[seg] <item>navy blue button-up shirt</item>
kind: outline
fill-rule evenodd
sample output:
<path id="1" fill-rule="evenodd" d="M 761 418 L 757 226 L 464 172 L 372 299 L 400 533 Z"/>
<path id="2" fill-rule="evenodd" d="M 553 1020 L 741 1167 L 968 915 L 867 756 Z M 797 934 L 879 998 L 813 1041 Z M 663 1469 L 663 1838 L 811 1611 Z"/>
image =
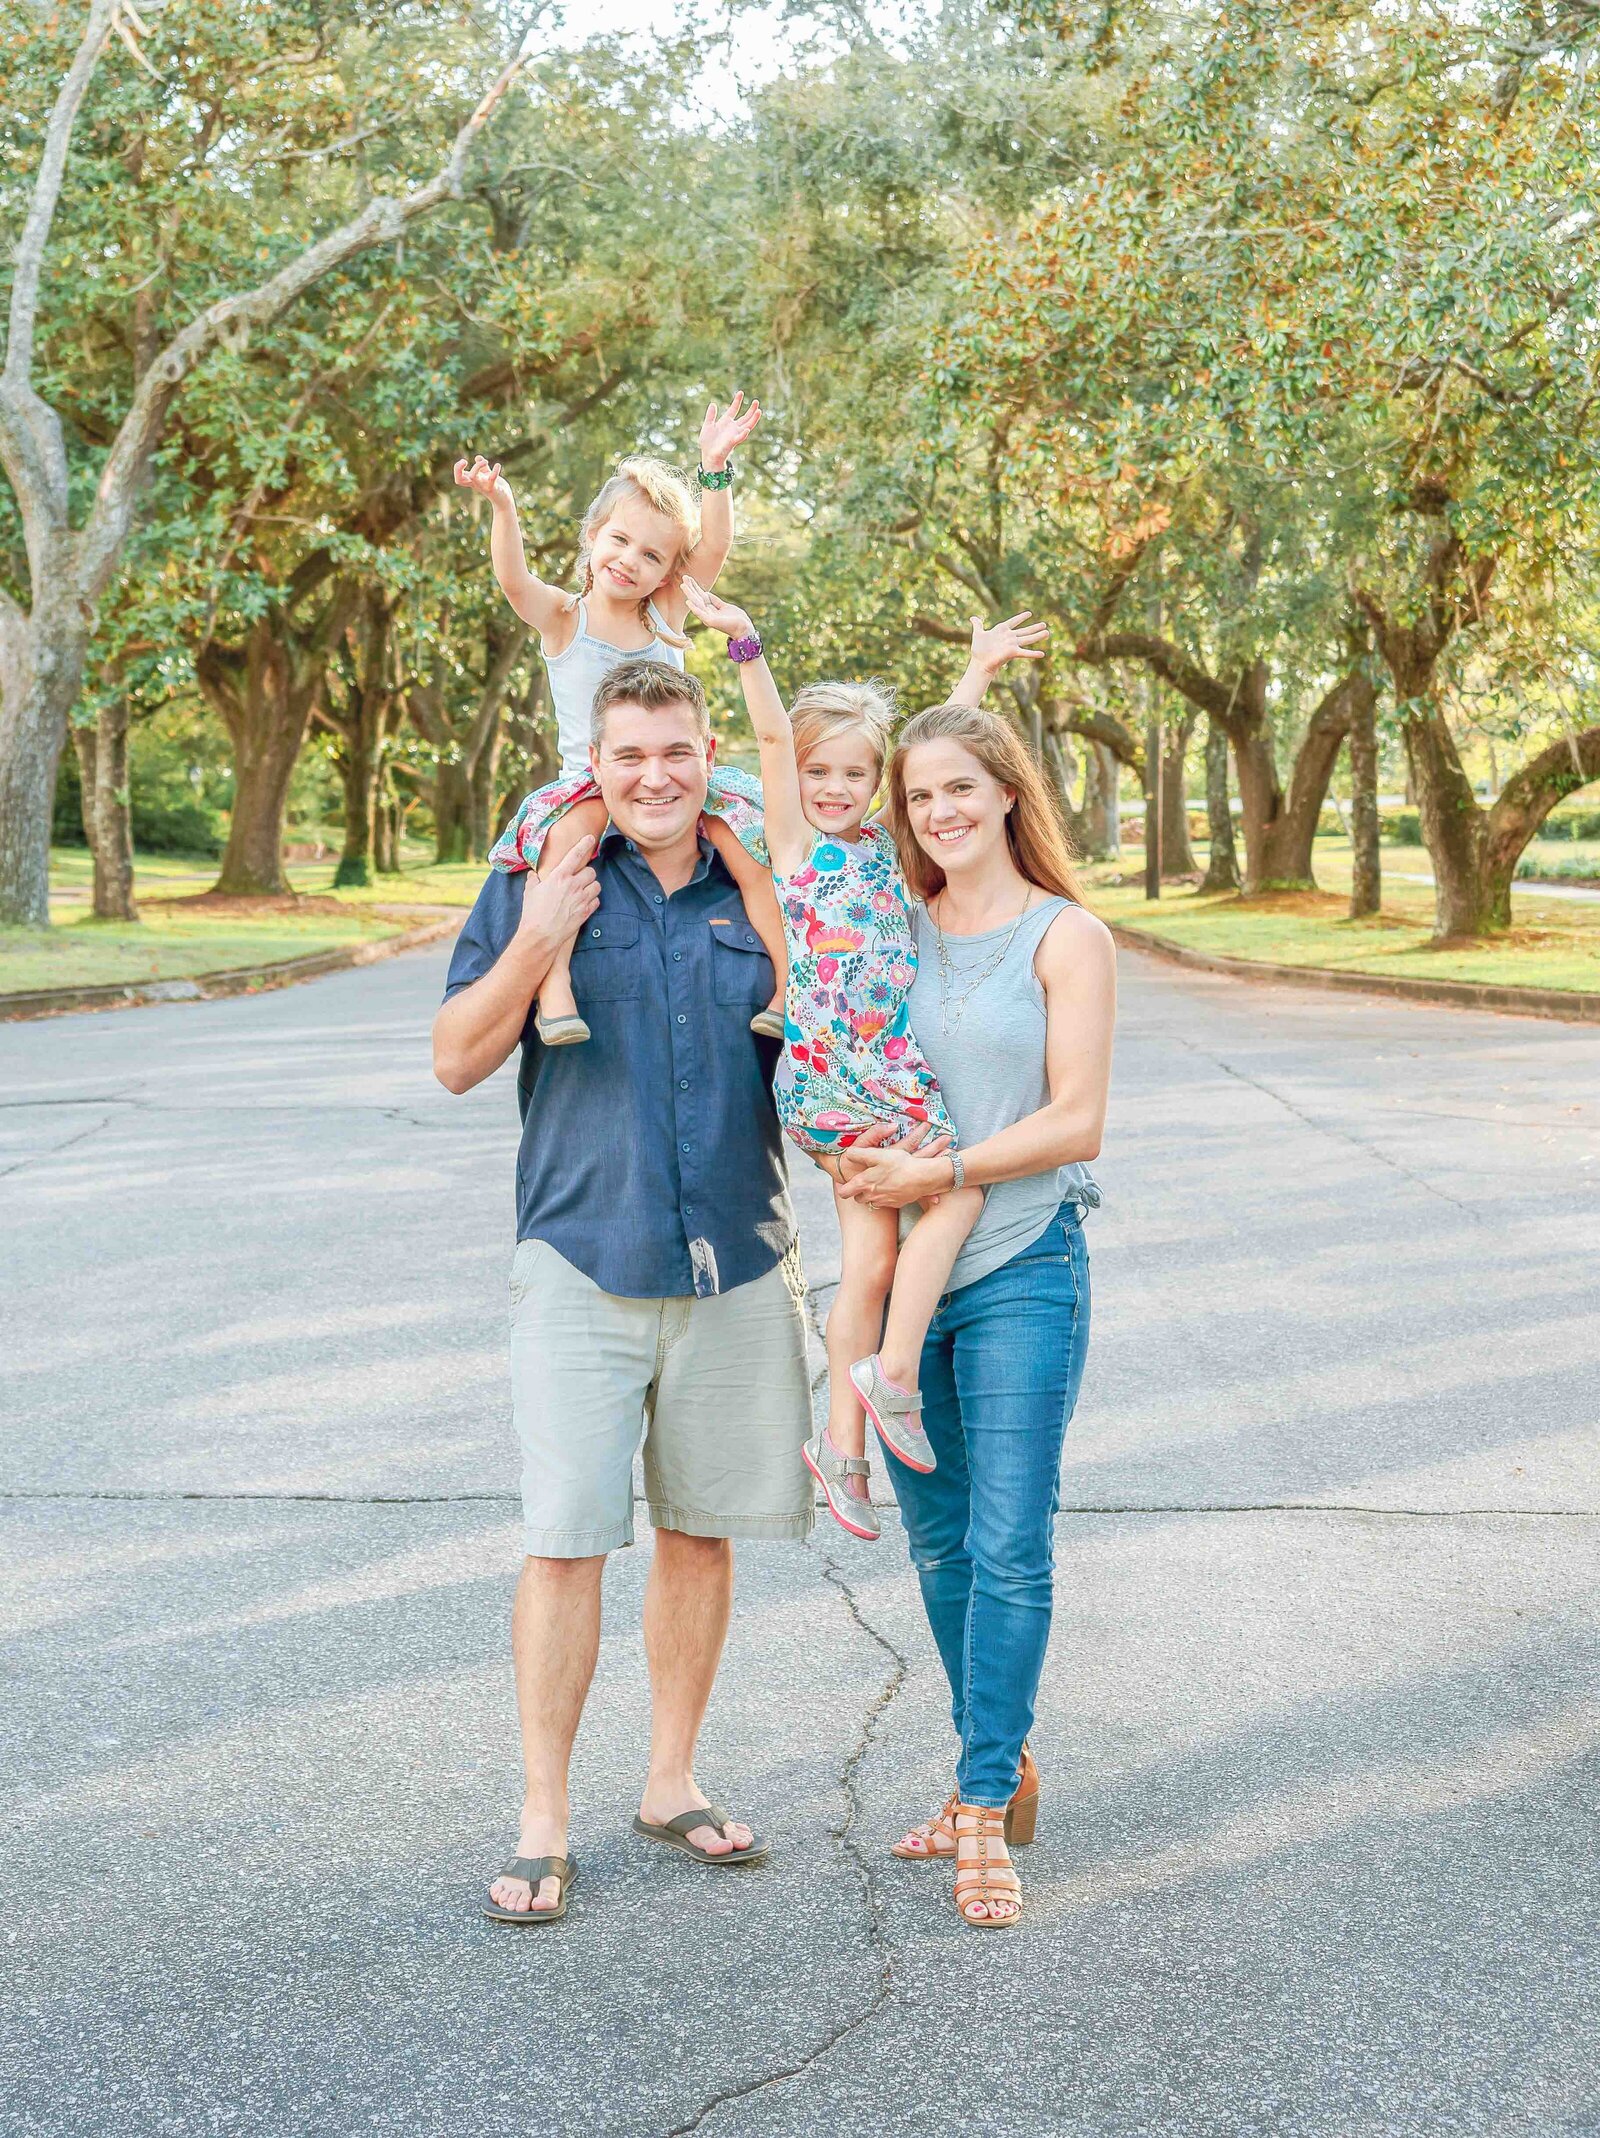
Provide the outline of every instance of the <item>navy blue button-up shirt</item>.
<path id="1" fill-rule="evenodd" d="M 571 967 L 576 1003 L 592 1034 L 586 1044 L 547 1050 L 537 1039 L 532 1010 L 524 1028 L 518 1087 L 523 1126 L 517 1168 L 517 1237 L 542 1239 L 607 1292 L 626 1297 L 705 1296 L 765 1275 L 788 1250 L 794 1235 L 783 1147 L 770 1089 L 778 1044 L 751 1033 L 748 1019 L 771 999 L 776 976 L 725 866 L 705 841 L 691 881 L 669 898 L 643 856 L 612 826 L 594 858 L 602 897 L 574 944 Z M 493 871 L 488 877 L 454 949 L 446 998 L 485 975 L 518 928 L 527 876 Z"/>

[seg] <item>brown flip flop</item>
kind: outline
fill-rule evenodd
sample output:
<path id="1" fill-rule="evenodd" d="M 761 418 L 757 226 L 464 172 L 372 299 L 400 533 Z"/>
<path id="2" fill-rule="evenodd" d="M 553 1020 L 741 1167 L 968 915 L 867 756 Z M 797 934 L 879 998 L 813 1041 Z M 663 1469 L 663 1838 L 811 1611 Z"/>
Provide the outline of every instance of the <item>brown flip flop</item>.
<path id="1" fill-rule="evenodd" d="M 534 1922 L 547 1923 L 560 1920 L 567 1911 L 569 1889 L 577 1875 L 577 1864 L 563 1856 L 542 1856 L 538 1858 L 513 1857 L 498 1876 L 525 1880 L 530 1885 L 530 1902 L 536 1895 L 543 1879 L 554 1877 L 560 1882 L 556 1907 L 545 1909 L 531 1907 L 526 1910 L 510 1910 L 492 1902 L 484 1904 L 483 1913 L 489 1920 L 520 1926 Z"/>
<path id="2" fill-rule="evenodd" d="M 698 1827 L 709 1826 L 722 1833 L 730 1822 L 730 1815 L 719 1806 L 710 1805 L 693 1809 L 660 1824 L 646 1822 L 637 1814 L 632 1821 L 634 1831 L 644 1837 L 671 1847 L 705 1865 L 721 1868 L 747 1865 L 766 1860 L 770 1846 L 756 1835 L 748 1847 L 721 1854 L 709 1852 L 703 1846 L 690 1842 L 686 1836 Z"/>

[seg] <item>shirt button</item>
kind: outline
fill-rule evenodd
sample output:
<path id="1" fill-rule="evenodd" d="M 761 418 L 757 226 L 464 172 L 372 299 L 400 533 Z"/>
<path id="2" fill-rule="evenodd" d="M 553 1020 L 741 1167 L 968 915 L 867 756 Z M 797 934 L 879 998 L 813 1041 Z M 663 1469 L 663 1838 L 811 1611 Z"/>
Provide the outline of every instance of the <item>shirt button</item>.
<path id="1" fill-rule="evenodd" d="M 589 931 L 592 937 L 599 937 L 603 930 L 598 926 L 594 926 Z"/>
<path id="2" fill-rule="evenodd" d="M 631 853 L 637 851 L 635 843 L 631 839 L 625 840 L 626 850 Z"/>
<path id="3" fill-rule="evenodd" d="M 673 951 L 673 962 L 681 962 L 682 955 L 681 951 Z"/>
<path id="4" fill-rule="evenodd" d="M 686 1091 L 689 1087 L 689 1080 L 685 1078 L 679 1080 L 679 1088 Z"/>
<path id="5" fill-rule="evenodd" d="M 691 1151 L 692 1145 L 686 1141 L 680 1144 L 680 1150 L 686 1154 Z"/>
<path id="6" fill-rule="evenodd" d="M 685 1013 L 678 1013 L 676 1020 L 679 1025 L 685 1024 L 687 1020 Z"/>
<path id="7" fill-rule="evenodd" d="M 658 892 L 653 895 L 653 902 L 660 906 L 663 902 L 663 895 Z"/>

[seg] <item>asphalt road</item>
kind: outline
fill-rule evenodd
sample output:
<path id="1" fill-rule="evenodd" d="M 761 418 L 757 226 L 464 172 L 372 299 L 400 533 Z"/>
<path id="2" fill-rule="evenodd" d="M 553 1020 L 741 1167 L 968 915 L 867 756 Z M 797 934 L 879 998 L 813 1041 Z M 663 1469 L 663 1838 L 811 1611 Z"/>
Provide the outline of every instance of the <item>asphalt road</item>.
<path id="1" fill-rule="evenodd" d="M 515 1102 L 505 1079 L 457 1101 L 430 1082 L 425 1032 L 445 960 L 433 951 L 275 995 L 0 1027 L 0 1589 L 7 1632 L 0 2133 L 21 2134 L 712 2134 L 1045 2133 L 1357 2138 L 1600 2132 L 1595 1966 L 1600 1530 L 1600 1048 L 1591 1029 L 1248 986 L 1123 958 L 1124 1018 L 1094 1251 L 1096 1340 L 1064 1471 L 1058 1615 L 1037 1736 L 1046 1789 L 1022 1929 L 991 1938 L 961 1928 L 941 1870 L 894 1863 L 886 1842 L 941 1799 L 950 1758 L 943 1694 L 892 1514 L 875 1549 L 837 1534 L 741 1553 L 736 1631 L 705 1741 L 702 1778 L 776 1837 L 765 1871 L 713 1877 L 630 1836 L 646 1700 L 636 1621 L 649 1544 L 613 1561 L 601 1669 L 576 1760 L 578 1889 L 563 1927 L 510 1933 L 479 1920 L 477 1896 L 512 1841 L 518 1775 L 504 1625 L 518 1542 L 502 1353 Z M 822 1305 L 835 1262 L 826 1207 L 806 1184 L 807 1266 Z"/>

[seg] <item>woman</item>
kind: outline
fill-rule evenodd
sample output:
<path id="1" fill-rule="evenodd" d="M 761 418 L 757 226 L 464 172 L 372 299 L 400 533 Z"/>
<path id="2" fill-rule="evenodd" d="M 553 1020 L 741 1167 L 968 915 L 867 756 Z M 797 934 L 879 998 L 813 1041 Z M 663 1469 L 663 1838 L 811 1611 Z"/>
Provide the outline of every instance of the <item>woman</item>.
<path id="1" fill-rule="evenodd" d="M 924 1475 L 897 1464 L 895 1483 L 929 1622 L 951 1685 L 960 1750 L 954 1795 L 894 1849 L 903 1858 L 956 1857 L 956 1908 L 973 1927 L 1008 1927 L 1021 1917 L 1021 1894 L 1006 1844 L 1033 1838 L 1038 1773 L 1025 1745 L 1049 1633 L 1053 1596 L 1053 1529 L 1062 1443 L 1082 1375 L 1089 1329 L 1088 1263 L 1081 1218 L 1101 1197 L 1084 1163 L 1099 1152 L 1108 1089 L 1115 1004 L 1115 957 L 1109 931 L 1082 908 L 1063 831 L 1040 770 L 1005 719 L 979 709 L 943 705 L 908 722 L 890 766 L 889 815 L 915 908 L 919 969 L 908 1003 L 913 1026 L 944 1091 L 960 1147 L 863 1148 L 845 1155 L 846 1193 L 877 1207 L 901 1208 L 973 1183 L 988 1189 L 985 1207 L 959 1255 L 921 1355 L 921 1407 L 937 1466 Z"/>

